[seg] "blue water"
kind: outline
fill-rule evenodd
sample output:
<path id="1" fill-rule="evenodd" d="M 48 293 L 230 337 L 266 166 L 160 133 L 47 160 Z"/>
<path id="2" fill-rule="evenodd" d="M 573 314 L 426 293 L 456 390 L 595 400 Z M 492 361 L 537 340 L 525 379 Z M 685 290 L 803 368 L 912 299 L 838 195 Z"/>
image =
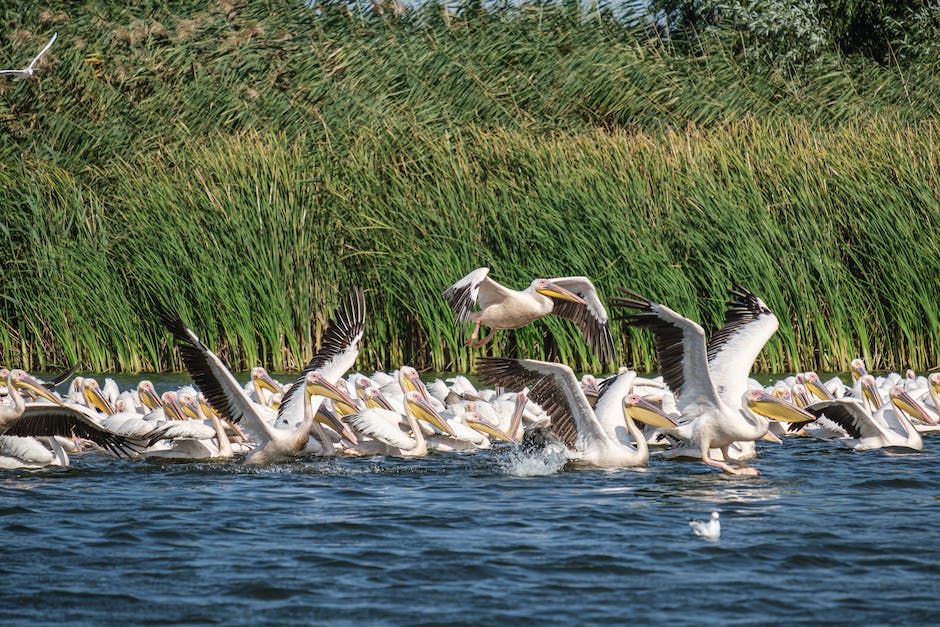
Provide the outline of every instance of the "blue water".
<path id="1" fill-rule="evenodd" d="M 172 464 L 116 460 L 92 453 L 74 457 L 71 469 L 0 472 L 0 625 L 47 623 L 92 624 L 284 624 L 337 623 L 448 624 L 723 623 L 926 623 L 940 620 L 935 588 L 940 565 L 936 526 L 940 516 L 940 483 L 934 454 L 856 453 L 829 443 L 790 439 L 783 446 L 761 443 L 755 464 L 764 474 L 753 479 L 722 476 L 697 463 L 653 460 L 648 469 L 608 471 L 572 468 L 545 476 L 514 476 L 529 467 L 518 463 L 509 449 L 408 461 L 380 458 L 323 460 L 311 459 L 260 469 L 229 463 Z M 715 543 L 692 536 L 686 520 L 706 517 L 714 509 L 721 511 L 722 537 Z M 927 449 L 938 449 L 940 438 L 926 439 Z"/>

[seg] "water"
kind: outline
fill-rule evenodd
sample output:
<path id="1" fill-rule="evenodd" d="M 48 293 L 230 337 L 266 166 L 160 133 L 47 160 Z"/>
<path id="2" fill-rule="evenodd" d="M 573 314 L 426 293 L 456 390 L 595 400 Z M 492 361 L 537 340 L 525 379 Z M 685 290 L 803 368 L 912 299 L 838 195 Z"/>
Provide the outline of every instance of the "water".
<path id="1" fill-rule="evenodd" d="M 66 623 L 75 624 L 433 624 L 762 623 L 924 623 L 940 621 L 933 585 L 940 570 L 940 553 L 933 528 L 940 516 L 940 482 L 932 449 L 940 449 L 940 436 L 926 436 L 926 453 L 894 455 L 879 451 L 856 453 L 835 444 L 790 438 L 782 446 L 761 442 L 754 465 L 765 474 L 755 478 L 722 476 L 698 463 L 654 459 L 647 469 L 603 470 L 559 466 L 551 459 L 520 459 L 512 449 L 434 456 L 421 460 L 312 458 L 265 468 L 247 468 L 236 462 L 187 464 L 116 460 L 93 453 L 73 457 L 73 467 L 35 471 L 0 471 L 0 625 Z M 716 543 L 692 536 L 687 519 L 706 518 L 713 509 L 721 512 L 722 536 Z M 158 388 L 180 382 L 172 378 L 157 380 Z"/>
<path id="2" fill-rule="evenodd" d="M 368 459 L 308 460 L 260 469 L 231 464 L 169 464 L 115 460 L 90 453 L 76 458 L 73 468 L 0 473 L 0 624 L 38 623 L 109 624 L 408 623 L 583 623 L 926 622 L 940 619 L 933 588 L 940 564 L 934 526 L 940 514 L 940 483 L 933 454 L 854 453 L 827 443 L 790 439 L 782 446 L 761 443 L 758 479 L 721 476 L 699 464 L 654 460 L 647 470 L 569 469 L 542 476 L 514 476 L 522 469 L 508 449 L 419 460 Z M 714 509 L 720 510 L 723 534 L 717 543 L 692 536 L 686 520 L 705 517 Z"/>

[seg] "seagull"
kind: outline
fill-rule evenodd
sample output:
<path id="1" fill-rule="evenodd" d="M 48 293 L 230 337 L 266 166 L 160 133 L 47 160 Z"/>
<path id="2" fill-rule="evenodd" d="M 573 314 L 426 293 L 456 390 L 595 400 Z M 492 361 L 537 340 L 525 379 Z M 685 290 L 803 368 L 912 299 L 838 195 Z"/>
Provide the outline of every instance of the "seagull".
<path id="1" fill-rule="evenodd" d="M 0 75 L 9 75 L 14 77 L 14 81 L 20 81 L 32 77 L 34 74 L 34 67 L 39 60 L 49 49 L 57 38 L 57 31 L 49 41 L 24 69 L 16 69 L 0 70 Z"/>
<path id="2" fill-rule="evenodd" d="M 694 535 L 700 537 L 710 540 L 719 540 L 721 532 L 721 527 L 719 519 L 719 514 L 716 510 L 711 513 L 710 521 L 701 521 L 693 519 L 688 521 Z"/>

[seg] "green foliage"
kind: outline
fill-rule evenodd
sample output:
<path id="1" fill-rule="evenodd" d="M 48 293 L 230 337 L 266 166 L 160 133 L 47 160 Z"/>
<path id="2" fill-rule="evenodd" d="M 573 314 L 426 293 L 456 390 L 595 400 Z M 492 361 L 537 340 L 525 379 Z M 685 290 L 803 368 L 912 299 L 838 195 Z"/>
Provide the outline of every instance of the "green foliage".
<path id="1" fill-rule="evenodd" d="M 178 367 L 155 313 L 171 307 L 237 368 L 263 363 L 275 369 L 299 368 L 315 347 L 325 318 L 346 288 L 365 286 L 371 314 L 359 367 L 392 367 L 405 362 L 440 370 L 472 368 L 472 356 L 439 293 L 470 270 L 488 264 L 493 279 L 521 289 L 535 276 L 587 274 L 607 296 L 616 285 L 630 286 L 710 325 L 721 321 L 725 289 L 735 280 L 751 286 L 779 313 L 783 324 L 759 366 L 768 370 L 841 369 L 859 353 L 877 367 L 937 365 L 939 252 L 933 224 L 938 214 L 938 82 L 929 65 L 892 68 L 832 57 L 796 78 L 771 67 L 753 67 L 722 46 L 703 47 L 690 57 L 601 10 L 549 4 L 452 12 L 436 4 L 402 12 L 391 3 L 349 12 L 345 5 L 323 5 L 318 12 L 288 2 L 119 5 L 76 1 L 54 14 L 6 8 L 0 62 L 20 66 L 58 29 L 59 39 L 31 81 L 0 83 L 0 252 L 7 259 L 0 296 L 2 360 L 35 369 L 78 359 L 93 371 Z M 581 369 L 598 368 L 572 324 L 553 319 L 495 339 L 490 354 L 561 358 Z M 626 329 L 619 334 L 624 362 L 648 370 L 653 366 L 651 338 Z"/>

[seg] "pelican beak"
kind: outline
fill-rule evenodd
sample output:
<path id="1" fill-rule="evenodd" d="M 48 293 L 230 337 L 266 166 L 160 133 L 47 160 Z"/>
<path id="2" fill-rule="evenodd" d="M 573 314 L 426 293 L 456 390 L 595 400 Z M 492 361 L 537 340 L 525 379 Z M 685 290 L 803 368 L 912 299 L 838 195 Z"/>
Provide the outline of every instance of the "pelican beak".
<path id="1" fill-rule="evenodd" d="M 83 395 L 85 396 L 87 402 L 103 413 L 110 415 L 116 413 L 110 402 L 104 396 L 99 387 L 86 386 L 83 391 Z"/>
<path id="2" fill-rule="evenodd" d="M 834 396 L 829 391 L 816 376 L 806 379 L 805 386 L 810 392 L 822 400 L 833 400 Z"/>
<path id="3" fill-rule="evenodd" d="M 57 405 L 62 406 L 62 401 L 47 388 L 44 384 L 34 377 L 24 372 L 18 379 L 13 379 L 13 382 L 17 387 L 29 390 L 37 396 L 45 399 Z"/>
<path id="4" fill-rule="evenodd" d="M 145 387 L 140 389 L 138 393 L 141 403 L 151 411 L 156 409 L 162 405 L 159 398 L 152 387 Z"/>
<path id="5" fill-rule="evenodd" d="M 197 404 L 193 401 L 188 401 L 186 402 L 180 402 L 180 406 L 185 416 L 192 419 L 201 420 L 202 417 L 199 412 L 199 408 Z"/>
<path id="6" fill-rule="evenodd" d="M 791 403 L 760 390 L 756 390 L 750 393 L 746 401 L 748 409 L 757 414 L 769 419 L 793 423 L 811 422 L 816 420 L 815 416 Z"/>
<path id="7" fill-rule="evenodd" d="M 215 411 L 207 402 L 204 398 L 199 398 L 199 406 L 203 414 L 204 415 L 210 418 L 219 415 Z"/>
<path id="8" fill-rule="evenodd" d="M 479 432 L 492 437 L 498 440 L 510 443 L 515 443 L 514 440 L 500 430 L 497 426 L 485 421 L 469 418 L 465 418 L 464 423 L 468 426 Z"/>
<path id="9" fill-rule="evenodd" d="M 902 411 L 906 412 L 917 420 L 926 424 L 935 425 L 939 423 L 927 414 L 923 407 L 906 392 L 902 390 L 890 392 L 890 398 L 895 407 Z"/>
<path id="10" fill-rule="evenodd" d="M 761 441 L 762 440 L 778 444 L 783 444 L 783 441 L 779 437 L 768 431 L 765 435 L 761 437 Z"/>
<path id="11" fill-rule="evenodd" d="M 874 411 L 881 407 L 884 403 L 876 386 L 874 378 L 871 375 L 867 375 L 861 378 L 861 389 L 864 400 L 867 400 L 871 407 L 871 411 Z"/>
<path id="12" fill-rule="evenodd" d="M 344 423 L 334 414 L 321 405 L 317 412 L 315 419 L 322 424 L 328 426 L 335 431 L 343 438 L 354 445 L 359 445 L 358 439 L 348 426 Z"/>
<path id="13" fill-rule="evenodd" d="M 282 392 L 282 386 L 275 381 L 273 379 L 267 372 L 267 371 L 260 368 L 253 372 L 252 381 L 257 395 L 259 399 L 263 398 L 260 390 L 265 389 L 269 391 L 273 394 L 277 394 Z"/>
<path id="14" fill-rule="evenodd" d="M 456 438 L 456 434 L 452 428 L 443 418 L 424 398 L 420 399 L 407 399 L 406 402 L 409 406 L 414 416 L 427 422 L 451 436 Z"/>
<path id="15" fill-rule="evenodd" d="M 340 416 L 345 417 L 356 413 L 359 411 L 354 404 L 350 404 L 344 401 L 339 401 L 334 399 L 332 403 L 332 409 Z"/>
<path id="16" fill-rule="evenodd" d="M 163 408 L 170 418 L 169 414 L 172 414 L 172 419 L 181 420 L 185 420 L 187 419 L 184 411 L 175 395 L 167 395 L 165 394 L 163 398 Z"/>
<path id="17" fill-rule="evenodd" d="M 544 287 L 537 288 L 536 291 L 543 295 L 551 298 L 555 298 L 572 302 L 579 304 L 586 305 L 586 301 L 572 292 L 552 282 L 548 282 Z"/>
<path id="18" fill-rule="evenodd" d="M 624 416 L 633 420 L 639 422 L 658 428 L 672 429 L 678 426 L 663 410 L 640 396 L 631 394 L 624 397 L 623 402 L 623 408 Z"/>
<path id="19" fill-rule="evenodd" d="M 367 407 L 381 408 L 390 411 L 394 411 L 390 404 L 378 388 L 373 388 L 375 391 L 366 395 L 365 403 Z"/>
<path id="20" fill-rule="evenodd" d="M 318 395 L 333 400 L 331 401 L 342 403 L 354 408 L 356 407 L 356 403 L 346 390 L 342 389 L 331 383 L 321 376 L 318 376 L 311 380 L 309 376 L 305 387 L 309 395 Z"/>

